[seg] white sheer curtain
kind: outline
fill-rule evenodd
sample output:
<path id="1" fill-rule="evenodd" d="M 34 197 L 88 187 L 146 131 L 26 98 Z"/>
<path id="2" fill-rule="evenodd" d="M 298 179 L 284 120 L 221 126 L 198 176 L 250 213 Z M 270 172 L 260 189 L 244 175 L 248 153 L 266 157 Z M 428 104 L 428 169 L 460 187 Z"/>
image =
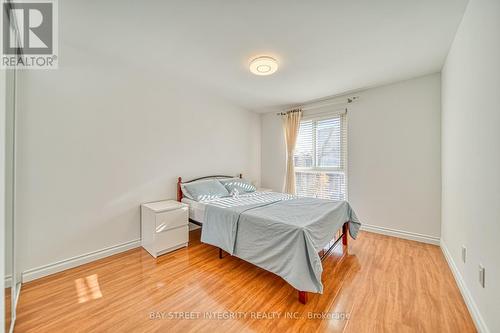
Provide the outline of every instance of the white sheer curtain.
<path id="1" fill-rule="evenodd" d="M 300 122 L 302 118 L 302 109 L 296 109 L 287 112 L 283 114 L 283 125 L 286 147 L 286 157 L 287 155 L 286 164 L 286 169 L 284 185 L 283 192 L 291 194 L 295 194 L 296 189 L 295 182 L 294 159 L 294 152 L 300 126 Z"/>

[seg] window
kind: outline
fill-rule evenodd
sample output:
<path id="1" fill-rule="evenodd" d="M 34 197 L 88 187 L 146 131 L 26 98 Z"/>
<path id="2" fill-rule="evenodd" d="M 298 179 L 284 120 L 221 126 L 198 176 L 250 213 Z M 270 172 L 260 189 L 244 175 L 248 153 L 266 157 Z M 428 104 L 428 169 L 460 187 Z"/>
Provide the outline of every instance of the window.
<path id="1" fill-rule="evenodd" d="M 296 180 L 296 191 L 297 195 L 301 196 L 321 198 L 335 200 L 347 200 L 347 176 L 346 172 L 347 138 L 346 113 L 339 114 L 324 117 L 312 118 L 304 118 L 301 122 L 294 155 L 294 161 Z"/>

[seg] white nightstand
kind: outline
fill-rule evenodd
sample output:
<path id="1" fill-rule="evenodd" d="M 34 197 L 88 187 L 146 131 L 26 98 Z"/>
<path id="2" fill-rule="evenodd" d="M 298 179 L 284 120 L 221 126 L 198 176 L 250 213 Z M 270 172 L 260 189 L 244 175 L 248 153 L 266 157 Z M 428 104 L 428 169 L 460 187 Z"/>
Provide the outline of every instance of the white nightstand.
<path id="1" fill-rule="evenodd" d="M 268 188 L 257 188 L 257 191 L 262 192 L 273 192 L 273 190 Z"/>
<path id="2" fill-rule="evenodd" d="M 160 255 L 180 248 L 188 245 L 189 234 L 188 219 L 188 205 L 172 200 L 156 202 L 141 205 L 141 246 L 145 249 L 155 258 Z"/>

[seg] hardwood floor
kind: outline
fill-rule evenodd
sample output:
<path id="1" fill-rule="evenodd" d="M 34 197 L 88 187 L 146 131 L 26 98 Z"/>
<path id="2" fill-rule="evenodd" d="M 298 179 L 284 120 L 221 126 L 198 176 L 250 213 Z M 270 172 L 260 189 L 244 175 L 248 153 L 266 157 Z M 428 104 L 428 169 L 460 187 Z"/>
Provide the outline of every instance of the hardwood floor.
<path id="1" fill-rule="evenodd" d="M 4 328 L 5 332 L 9 332 L 11 321 L 11 315 L 12 317 L 11 310 L 11 288 L 9 287 L 4 289 L 4 296 L 5 320 L 4 324 L 5 324 Z"/>
<path id="2" fill-rule="evenodd" d="M 357 240 L 349 240 L 349 255 L 343 257 L 341 245 L 324 261 L 323 281 L 325 288 L 323 295 L 310 294 L 308 304 L 304 305 L 297 302 L 297 292 L 280 278 L 234 257 L 226 256 L 219 260 L 217 248 L 199 242 L 200 231 L 191 231 L 189 247 L 154 259 L 141 248 L 135 249 L 25 284 L 20 297 L 15 332 L 254 332 L 317 331 L 342 332 L 476 332 L 473 323 L 439 247 L 365 232 L 361 232 Z M 208 314 L 217 312 L 221 316 L 235 316 L 229 319 L 207 318 Z"/>

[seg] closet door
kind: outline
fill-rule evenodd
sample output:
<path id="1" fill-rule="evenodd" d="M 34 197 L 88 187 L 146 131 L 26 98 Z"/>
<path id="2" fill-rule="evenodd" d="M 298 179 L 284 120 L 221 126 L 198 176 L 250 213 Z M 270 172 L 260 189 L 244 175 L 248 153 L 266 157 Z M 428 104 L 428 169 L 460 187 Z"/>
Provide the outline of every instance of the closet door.
<path id="1" fill-rule="evenodd" d="M 12 332 L 16 316 L 16 306 L 21 286 L 21 276 L 20 272 L 16 267 L 16 248 L 15 201 L 16 139 L 16 109 L 18 92 L 17 87 L 18 73 L 16 69 L 1 69 L 0 84 L 0 172 L 0 217 L 3 221 L 2 227 L 3 233 L 3 259 L 4 264 L 2 268 L 3 273 L 0 277 L 3 281 L 4 285 L 3 293 L 4 313 L 2 322 L 5 332 Z M 17 41 L 18 34 L 14 24 L 10 22 L 14 29 L 14 37 Z"/>
<path id="2" fill-rule="evenodd" d="M 2 103 L 2 118 L 3 122 L 1 131 L 2 143 L 2 173 L 4 177 L 2 177 L 2 200 L 4 224 L 4 275 L 3 277 L 5 285 L 4 293 L 5 321 L 5 332 L 9 332 L 11 324 L 13 324 L 15 317 L 15 308 L 17 295 L 20 289 L 20 282 L 19 274 L 16 273 L 15 234 L 14 216 L 15 174 L 15 120 L 16 76 L 15 70 L 10 69 L 8 70 L 3 70 Z"/>

